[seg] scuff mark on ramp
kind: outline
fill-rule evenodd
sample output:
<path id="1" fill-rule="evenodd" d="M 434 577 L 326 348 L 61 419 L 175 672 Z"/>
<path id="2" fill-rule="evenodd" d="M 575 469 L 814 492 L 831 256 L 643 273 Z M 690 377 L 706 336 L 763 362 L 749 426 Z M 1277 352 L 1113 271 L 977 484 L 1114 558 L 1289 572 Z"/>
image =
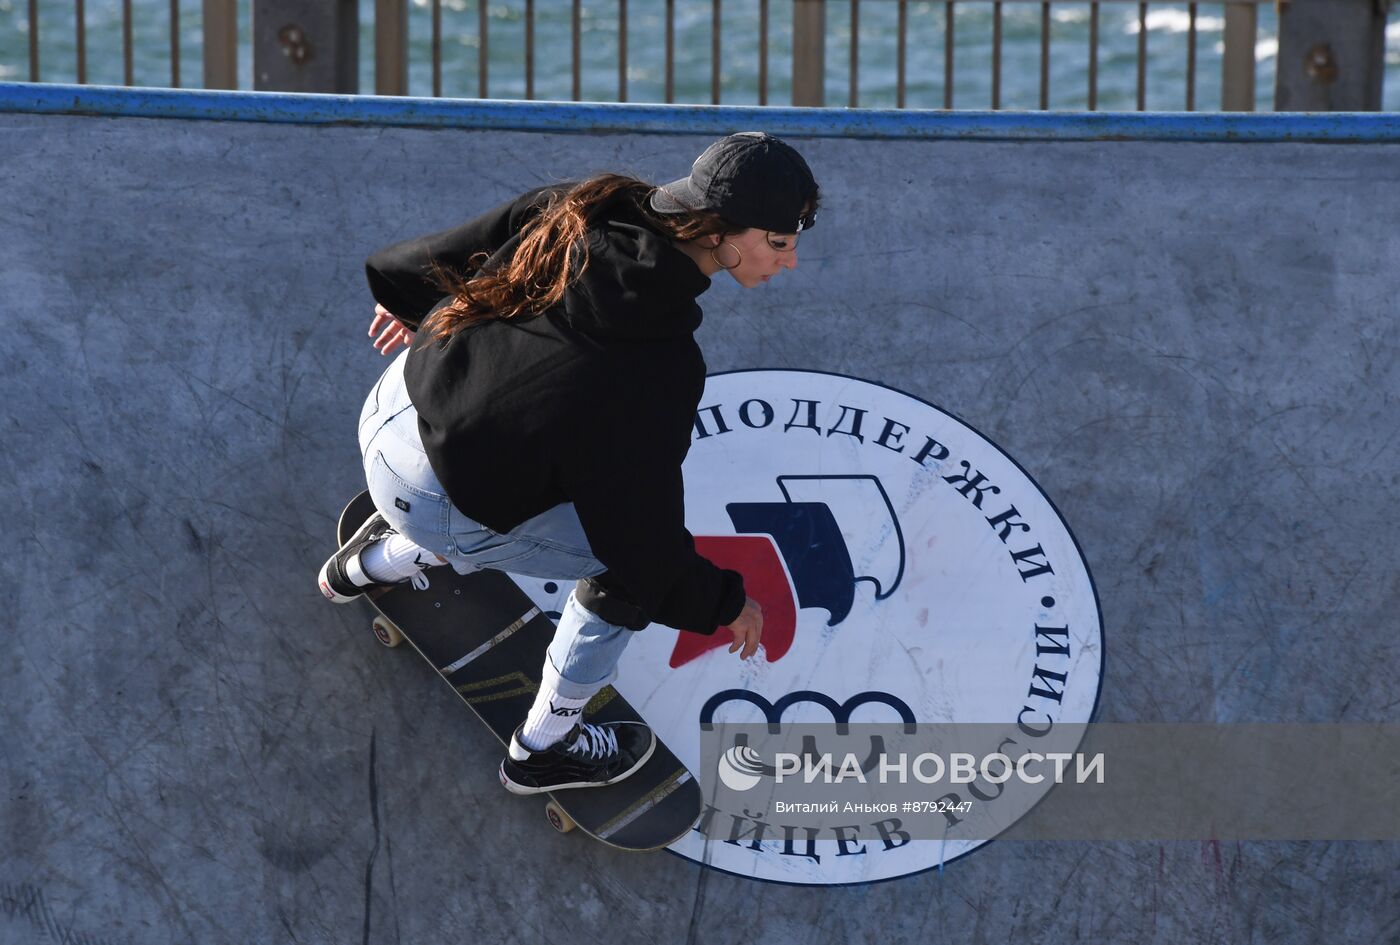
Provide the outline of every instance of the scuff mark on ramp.
<path id="1" fill-rule="evenodd" d="M 374 842 L 367 861 L 365 875 L 363 937 L 364 945 L 368 945 L 370 938 L 372 911 L 372 900 L 373 872 L 380 845 L 380 827 L 378 807 L 377 766 L 377 732 L 372 728 L 369 755 L 369 792 Z"/>

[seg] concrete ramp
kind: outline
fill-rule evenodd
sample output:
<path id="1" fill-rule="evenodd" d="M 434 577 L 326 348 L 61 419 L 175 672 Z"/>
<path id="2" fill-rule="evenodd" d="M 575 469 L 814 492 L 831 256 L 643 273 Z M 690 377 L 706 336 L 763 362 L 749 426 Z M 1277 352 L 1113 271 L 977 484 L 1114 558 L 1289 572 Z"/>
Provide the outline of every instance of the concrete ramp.
<path id="1" fill-rule="evenodd" d="M 313 588 L 341 504 L 362 487 L 354 431 L 361 400 L 385 362 L 370 348 L 363 257 L 387 242 L 450 225 L 528 186 L 610 169 L 668 181 L 717 133 L 760 126 L 797 142 L 824 186 L 820 224 L 802 239 L 799 270 L 751 294 L 717 279 L 700 336 L 712 370 L 795 368 L 865 377 L 946 407 L 996 441 L 1035 477 L 1071 525 L 1097 580 L 1108 652 L 1098 716 L 1105 721 L 1385 721 L 1394 718 L 1400 585 L 1386 544 L 1400 526 L 1399 135 L 1360 116 L 1299 119 L 1300 138 L 1207 119 L 1139 119 L 1125 135 L 1067 118 L 868 116 L 829 112 L 404 104 L 236 95 L 61 102 L 20 86 L 0 86 L 0 337 L 8 548 L 0 555 L 6 639 L 0 672 L 0 943 L 535 942 L 1382 942 L 1398 934 L 1396 843 L 994 843 L 940 870 L 873 885 L 794 888 L 716 872 L 674 855 L 626 856 L 550 829 L 537 803 L 507 796 L 496 782 L 497 747 L 419 660 L 380 648 L 358 609 L 327 606 Z"/>

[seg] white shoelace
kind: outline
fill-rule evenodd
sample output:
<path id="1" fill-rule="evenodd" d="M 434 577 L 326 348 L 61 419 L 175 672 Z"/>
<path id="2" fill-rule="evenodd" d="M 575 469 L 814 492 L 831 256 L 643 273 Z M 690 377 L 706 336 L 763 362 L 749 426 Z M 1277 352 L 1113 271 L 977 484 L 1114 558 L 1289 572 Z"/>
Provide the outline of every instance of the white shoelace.
<path id="1" fill-rule="evenodd" d="M 597 725 L 583 723 L 579 734 L 568 752 L 593 760 L 601 759 L 618 751 L 617 740 L 615 732 Z"/>
<path id="2" fill-rule="evenodd" d="M 418 570 L 409 576 L 409 580 L 412 586 L 417 590 L 422 591 L 428 589 L 429 585 L 429 580 L 425 572 L 429 565 L 419 560 L 414 560 Z"/>

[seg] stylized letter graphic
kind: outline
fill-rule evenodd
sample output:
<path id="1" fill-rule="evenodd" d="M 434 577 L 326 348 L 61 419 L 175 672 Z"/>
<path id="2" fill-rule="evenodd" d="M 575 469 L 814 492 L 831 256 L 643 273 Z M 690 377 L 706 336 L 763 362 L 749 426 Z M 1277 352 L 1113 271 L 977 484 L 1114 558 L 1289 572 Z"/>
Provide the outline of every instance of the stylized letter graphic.
<path id="1" fill-rule="evenodd" d="M 726 507 L 738 533 L 771 535 L 790 571 L 799 604 L 804 607 L 821 607 L 832 613 L 827 625 L 839 624 L 849 613 L 854 602 L 855 576 L 851 560 L 840 530 L 830 509 L 823 503 L 732 503 Z"/>
<path id="2" fill-rule="evenodd" d="M 884 600 L 894 593 L 902 581 L 905 566 L 905 549 L 898 517 L 884 488 L 877 477 L 866 475 L 840 476 L 803 476 L 790 475 L 778 477 L 778 484 L 789 504 L 819 503 L 827 508 L 838 528 L 856 583 L 869 583 L 874 585 L 876 600 Z M 803 600 L 803 584 L 796 576 L 795 557 L 784 548 L 784 554 L 798 587 L 799 600 Z M 828 626 L 835 626 L 845 617 L 834 612 Z"/>
<path id="3" fill-rule="evenodd" d="M 795 632 L 797 606 L 823 608 L 829 612 L 828 627 L 843 623 L 854 605 L 856 584 L 872 583 L 877 601 L 890 597 L 902 580 L 906 555 L 898 519 L 883 486 L 875 476 L 788 476 L 776 479 L 785 501 L 766 503 L 730 503 L 725 507 L 738 536 L 696 536 L 697 551 L 721 567 L 743 573 L 748 593 L 765 609 L 763 644 L 768 662 L 776 661 L 790 649 Z M 679 634 L 669 665 L 678 668 L 709 650 L 730 644 L 727 633 L 710 636 Z"/>
<path id="4" fill-rule="evenodd" d="M 773 541 L 762 534 L 735 536 L 696 536 L 695 541 L 697 552 L 721 568 L 737 571 L 743 575 L 747 594 L 758 602 L 764 613 L 762 644 L 768 663 L 780 659 L 791 646 L 795 634 L 796 608 L 790 583 Z M 710 636 L 691 633 L 679 633 L 669 664 L 673 668 L 684 665 L 712 649 L 733 644 L 732 634 L 722 629 Z"/>

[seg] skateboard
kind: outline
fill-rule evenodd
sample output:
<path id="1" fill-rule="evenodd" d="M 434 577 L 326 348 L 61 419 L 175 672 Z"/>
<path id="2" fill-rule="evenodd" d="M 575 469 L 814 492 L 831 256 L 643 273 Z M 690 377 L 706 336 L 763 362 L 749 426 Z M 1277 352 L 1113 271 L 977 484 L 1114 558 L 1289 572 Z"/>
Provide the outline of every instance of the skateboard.
<path id="1" fill-rule="evenodd" d="M 540 685 L 540 672 L 556 626 L 506 573 L 486 570 L 460 576 L 448 565 L 428 570 L 429 588 L 419 591 L 406 584 L 364 595 L 373 612 L 372 629 L 381 644 L 392 648 L 406 642 L 420 654 L 505 747 L 526 716 Z M 616 784 L 548 793 L 545 811 L 551 825 L 562 834 L 577 829 L 610 846 L 631 851 L 659 850 L 688 833 L 702 809 L 701 788 L 682 762 L 659 739 L 651 757 L 637 772 Z M 592 722 L 644 720 L 611 685 L 600 691 L 585 708 L 583 717 Z M 376 509 L 366 491 L 349 502 L 339 519 L 337 537 L 342 545 Z"/>

